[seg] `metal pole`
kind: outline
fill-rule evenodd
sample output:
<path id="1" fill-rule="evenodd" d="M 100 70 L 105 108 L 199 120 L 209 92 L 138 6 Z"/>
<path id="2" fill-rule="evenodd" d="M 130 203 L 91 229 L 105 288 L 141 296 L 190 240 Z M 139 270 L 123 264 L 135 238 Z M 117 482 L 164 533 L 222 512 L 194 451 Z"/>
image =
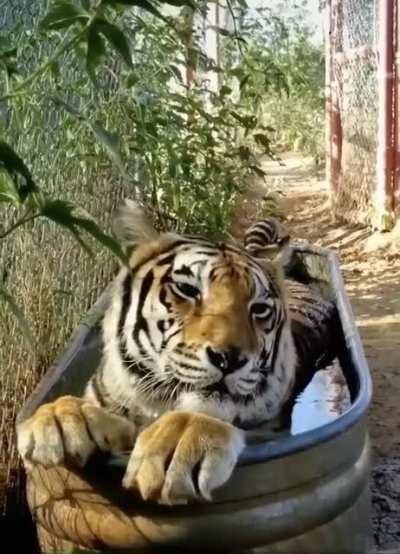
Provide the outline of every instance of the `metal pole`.
<path id="1" fill-rule="evenodd" d="M 330 190 L 332 194 L 331 156 L 331 142 L 332 138 L 331 119 L 331 91 L 332 81 L 331 58 L 331 0 L 326 0 L 324 8 L 324 28 L 325 50 L 325 146 L 326 180 L 330 187 Z M 331 196 L 331 202 L 333 199 Z"/>
<path id="2" fill-rule="evenodd" d="M 329 123 L 330 129 L 330 175 L 331 193 L 334 201 L 340 189 L 341 173 L 342 151 L 342 139 L 343 141 L 340 106 L 341 84 L 336 77 L 335 64 L 335 57 L 339 46 L 338 28 L 339 18 L 339 14 L 341 7 L 341 0 L 330 0 L 330 15 L 329 19 L 330 49 L 329 55 L 330 75 L 330 119 Z"/>
<path id="3" fill-rule="evenodd" d="M 399 217 L 400 213 L 400 10 L 399 12 L 400 2 L 395 0 L 396 19 L 395 40 L 395 64 L 394 68 L 395 72 L 394 99 L 395 104 L 394 111 L 394 127 L 395 125 L 394 133 L 395 163 L 393 185 L 393 197 L 392 206 L 395 216 Z"/>
<path id="4" fill-rule="evenodd" d="M 392 224 L 393 179 L 394 159 L 394 120 L 393 115 L 394 99 L 394 0 L 379 0 L 379 25 L 378 54 L 379 58 L 378 77 L 378 137 L 377 160 L 377 183 L 375 209 L 376 215 L 375 226 L 381 230 L 389 230 Z"/>

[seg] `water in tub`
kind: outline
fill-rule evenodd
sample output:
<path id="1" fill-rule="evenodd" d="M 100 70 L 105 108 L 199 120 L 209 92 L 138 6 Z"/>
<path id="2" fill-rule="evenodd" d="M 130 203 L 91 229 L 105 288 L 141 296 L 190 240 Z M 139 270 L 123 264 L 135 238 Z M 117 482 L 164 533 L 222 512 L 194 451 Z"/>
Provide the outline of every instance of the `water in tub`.
<path id="1" fill-rule="evenodd" d="M 316 372 L 309 384 L 297 397 L 291 415 L 291 424 L 289 429 L 276 431 L 272 430 L 270 422 L 246 430 L 246 440 L 248 444 L 252 444 L 269 440 L 276 440 L 283 436 L 300 434 L 322 426 L 336 419 L 350 408 L 350 396 L 347 384 L 338 360 L 334 360 L 329 366 Z"/>
<path id="2" fill-rule="evenodd" d="M 350 397 L 348 388 L 339 363 L 335 360 L 331 365 L 324 369 L 317 371 L 309 384 L 296 400 L 292 413 L 291 432 L 293 435 L 305 432 L 328 423 L 335 419 L 346 411 L 350 406 Z"/>

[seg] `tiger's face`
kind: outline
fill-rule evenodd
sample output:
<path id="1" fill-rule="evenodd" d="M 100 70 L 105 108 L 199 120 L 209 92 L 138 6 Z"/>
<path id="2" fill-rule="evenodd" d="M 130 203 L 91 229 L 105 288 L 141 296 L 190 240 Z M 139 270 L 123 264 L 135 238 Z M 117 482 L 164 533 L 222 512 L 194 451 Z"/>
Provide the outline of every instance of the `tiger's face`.
<path id="1" fill-rule="evenodd" d="M 279 280 L 270 265 L 265 265 L 236 246 L 225 243 L 214 243 L 201 238 L 165 236 L 137 249 L 132 256 L 129 270 L 120 275 L 118 300 L 114 302 L 114 319 L 117 326 L 119 356 L 123 363 L 125 371 L 135 377 L 135 390 L 152 399 L 178 400 L 184 395 L 194 395 L 198 398 L 228 398 L 235 402 L 248 402 L 264 394 L 268 387 L 269 376 L 278 356 L 282 331 L 287 322 L 285 303 Z"/>

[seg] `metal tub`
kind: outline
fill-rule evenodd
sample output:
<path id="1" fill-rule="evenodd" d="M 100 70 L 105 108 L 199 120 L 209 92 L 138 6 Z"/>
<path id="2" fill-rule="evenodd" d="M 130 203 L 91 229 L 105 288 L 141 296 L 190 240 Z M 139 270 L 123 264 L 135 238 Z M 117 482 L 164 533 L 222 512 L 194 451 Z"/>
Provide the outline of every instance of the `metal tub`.
<path id="1" fill-rule="evenodd" d="M 369 549 L 369 464 L 370 450 L 365 415 L 371 398 L 371 382 L 369 372 L 348 299 L 345 292 L 337 258 L 334 253 L 305 244 L 298 244 L 293 247 L 288 273 L 304 281 L 312 281 L 326 296 L 336 301 L 344 338 L 337 353 L 350 391 L 351 403 L 349 409 L 335 420 L 306 432 L 273 440 L 264 439 L 246 447 L 229 483 L 216 492 L 213 503 L 181 507 L 165 507 L 144 503 L 122 489 L 120 485 L 123 469 L 121 460 L 95 460 L 82 471 L 63 468 L 46 469 L 38 467 L 28 476 L 27 492 L 30 508 L 36 520 L 40 543 L 44 552 L 60 552 L 75 547 L 132 552 L 156 550 L 160 547 L 173 547 L 173 552 L 194 550 L 211 552 L 298 553 L 366 553 Z M 99 321 L 107 301 L 106 292 L 78 329 L 60 360 L 46 375 L 19 414 L 19 421 L 29 417 L 39 405 L 63 394 L 80 394 L 89 376 L 98 364 L 100 353 Z"/>

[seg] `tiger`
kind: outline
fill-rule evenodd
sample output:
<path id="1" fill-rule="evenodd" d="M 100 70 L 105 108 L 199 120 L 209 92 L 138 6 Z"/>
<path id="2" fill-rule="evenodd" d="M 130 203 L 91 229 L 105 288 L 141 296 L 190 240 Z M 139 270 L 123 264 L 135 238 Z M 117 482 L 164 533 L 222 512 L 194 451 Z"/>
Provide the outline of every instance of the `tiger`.
<path id="1" fill-rule="evenodd" d="M 261 257 L 239 244 L 196 236 L 156 231 L 142 208 L 129 199 L 117 211 L 114 229 L 129 255 L 129 264 L 121 268 L 113 283 L 102 324 L 103 347 L 101 364 L 90 379 L 82 397 L 63 396 L 38 408 L 33 416 L 17 425 L 18 449 L 28 472 L 37 464 L 49 467 L 66 464 L 83 467 L 96 451 L 117 455 L 128 452 L 129 457 L 122 481 L 123 487 L 140 495 L 143 500 L 171 505 L 212 499 L 213 492 L 228 481 L 246 444 L 245 429 L 267 421 L 276 421 L 296 390 L 296 375 L 309 370 L 327 348 L 333 305 L 303 285 L 285 280 L 281 265 Z M 306 297 L 299 308 L 299 294 Z"/>
<path id="2" fill-rule="evenodd" d="M 258 221 L 252 225 L 245 231 L 244 238 L 244 246 L 247 251 L 254 252 L 259 255 L 260 253 L 281 248 L 290 241 L 290 234 L 283 224 L 275 217 L 270 217 Z"/>

